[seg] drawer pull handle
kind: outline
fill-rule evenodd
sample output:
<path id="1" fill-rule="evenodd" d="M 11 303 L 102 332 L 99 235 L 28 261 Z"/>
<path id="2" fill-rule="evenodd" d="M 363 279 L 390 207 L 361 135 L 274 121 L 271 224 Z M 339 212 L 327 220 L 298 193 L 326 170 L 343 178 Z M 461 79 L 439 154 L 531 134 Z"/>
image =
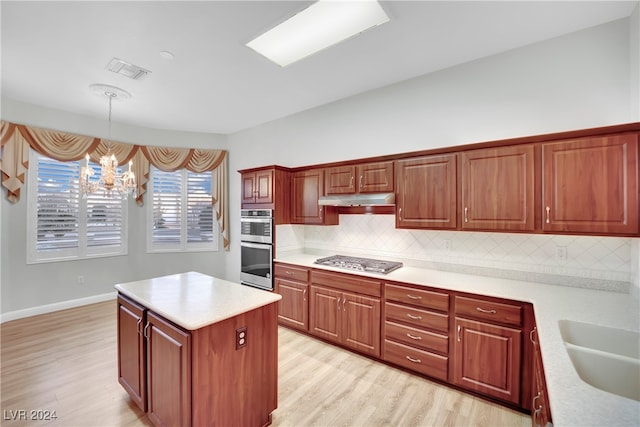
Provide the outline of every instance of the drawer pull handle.
<path id="1" fill-rule="evenodd" d="M 407 313 L 407 317 L 412 318 L 410 319 L 418 320 L 422 319 L 422 316 L 419 316 L 413 315 L 409 313 Z"/>
<path id="2" fill-rule="evenodd" d="M 550 208 L 548 205 L 545 209 L 546 213 L 546 219 L 545 221 L 548 225 L 550 222 Z"/>
<path id="3" fill-rule="evenodd" d="M 480 308 L 481 307 L 476 307 L 476 310 L 479 312 L 489 314 L 496 314 L 497 312 L 498 311 L 491 309 L 493 310 L 488 310 Z"/>
<path id="4" fill-rule="evenodd" d="M 415 359 L 409 356 L 406 356 L 406 359 L 414 363 L 421 363 L 421 360 L 419 359 Z"/>
<path id="5" fill-rule="evenodd" d="M 415 336 L 409 333 L 405 334 L 410 338 L 414 340 L 420 340 L 423 338 L 420 336 Z"/>
<path id="6" fill-rule="evenodd" d="M 288 275 L 291 275 L 296 274 L 294 272 L 290 271 L 286 271 L 287 276 Z"/>
<path id="7" fill-rule="evenodd" d="M 420 300 L 423 298 L 420 296 L 416 296 L 409 294 L 407 294 L 407 297 L 410 299 L 416 300 Z"/>

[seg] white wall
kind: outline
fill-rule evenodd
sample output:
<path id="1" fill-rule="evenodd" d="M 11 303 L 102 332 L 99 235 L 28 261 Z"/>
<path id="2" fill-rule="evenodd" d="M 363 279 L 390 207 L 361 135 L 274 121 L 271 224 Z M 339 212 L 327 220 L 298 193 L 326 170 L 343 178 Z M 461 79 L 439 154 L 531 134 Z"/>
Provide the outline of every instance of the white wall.
<path id="1" fill-rule="evenodd" d="M 631 106 L 632 91 L 630 53 L 630 19 L 624 19 L 440 71 L 304 112 L 231 135 L 229 139 L 230 146 L 244 154 L 231 158 L 230 171 L 262 165 L 300 166 L 507 138 L 611 125 L 639 121 Z M 228 260 L 228 270 L 232 275 L 240 254 L 236 250 Z M 237 215 L 239 196 L 230 202 L 232 226 Z M 637 85 L 639 77 L 635 74 L 633 85 Z M 458 256 L 454 249 L 450 256 Z M 429 235 L 437 232 L 422 231 Z"/>
<path id="2" fill-rule="evenodd" d="M 639 121 L 637 111 L 631 107 L 639 95 L 631 94 L 638 85 L 638 76 L 632 74 L 630 19 L 625 19 L 475 61 L 370 92 L 227 136 L 153 130 L 113 124 L 112 139 L 148 145 L 207 148 L 225 148 L 229 150 L 230 213 L 231 253 L 149 255 L 144 252 L 144 211 L 132 205 L 129 256 L 114 259 L 26 265 L 25 235 L 26 193 L 18 205 L 10 205 L 3 194 L 1 210 L 1 313 L 111 292 L 113 283 L 194 269 L 237 281 L 239 277 L 239 247 L 236 238 L 239 226 L 240 184 L 238 169 L 273 164 L 299 166 L 505 138 Z M 9 121 L 103 137 L 105 122 L 2 99 L 2 118 Z M 87 283 L 80 287 L 76 282 L 78 275 L 84 275 Z"/>

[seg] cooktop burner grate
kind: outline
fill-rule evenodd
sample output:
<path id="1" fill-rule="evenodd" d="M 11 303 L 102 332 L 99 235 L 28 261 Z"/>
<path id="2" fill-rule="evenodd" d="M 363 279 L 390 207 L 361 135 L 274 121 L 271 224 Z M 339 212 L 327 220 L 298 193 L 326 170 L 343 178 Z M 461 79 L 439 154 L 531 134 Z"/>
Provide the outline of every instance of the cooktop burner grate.
<path id="1" fill-rule="evenodd" d="M 317 259 L 314 263 L 316 264 L 359 271 L 372 272 L 386 274 L 403 266 L 403 262 L 397 262 L 373 259 L 355 257 L 339 255 L 334 255 L 328 257 Z"/>

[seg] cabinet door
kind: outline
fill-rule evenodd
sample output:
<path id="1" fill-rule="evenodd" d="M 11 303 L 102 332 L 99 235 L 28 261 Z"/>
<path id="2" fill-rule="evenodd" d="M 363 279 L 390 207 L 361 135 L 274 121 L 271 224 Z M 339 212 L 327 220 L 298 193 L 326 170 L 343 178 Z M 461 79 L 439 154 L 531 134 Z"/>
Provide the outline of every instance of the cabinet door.
<path id="1" fill-rule="evenodd" d="M 638 134 L 623 134 L 618 135 L 579 139 L 553 143 L 542 144 L 543 178 L 542 216 L 543 220 L 543 231 L 562 232 L 611 233 L 638 233 Z"/>
<path id="2" fill-rule="evenodd" d="M 241 178 L 242 180 L 242 204 L 273 204 L 273 186 L 274 170 L 269 169 L 259 171 L 243 173 Z"/>
<path id="3" fill-rule="evenodd" d="M 396 228 L 457 228 L 457 178 L 457 154 L 441 156 L 431 156 L 414 159 L 397 161 L 396 166 L 397 207 L 396 218 Z"/>
<path id="4" fill-rule="evenodd" d="M 278 314 L 279 322 L 284 325 L 298 329 L 308 330 L 308 301 L 307 299 L 308 285 L 304 283 L 300 283 L 283 279 L 275 278 L 275 292 L 281 295 L 282 299 L 279 303 Z"/>
<path id="5" fill-rule="evenodd" d="M 292 223 L 307 224 L 337 224 L 338 217 L 337 212 L 334 207 L 323 207 L 318 204 L 319 197 L 324 193 L 324 174 L 322 169 L 315 169 L 306 171 L 297 172 L 292 175 Z"/>
<path id="6" fill-rule="evenodd" d="M 521 231 L 534 229 L 534 150 L 532 145 L 524 145 L 470 151 L 461 153 L 461 174 L 462 178 L 461 189 L 463 216 L 462 229 L 516 230 Z"/>
<path id="7" fill-rule="evenodd" d="M 310 288 L 310 303 L 309 301 L 310 321 L 309 319 L 311 333 L 325 339 L 340 343 L 341 339 L 342 329 L 343 308 L 342 293 L 329 289 L 312 285 Z"/>
<path id="8" fill-rule="evenodd" d="M 117 317 L 118 333 L 118 381 L 128 393 L 135 404 L 142 410 L 146 412 L 147 408 L 145 359 L 146 355 L 145 341 L 142 333 L 146 320 L 146 310 L 141 306 L 118 295 L 118 313 Z"/>
<path id="9" fill-rule="evenodd" d="M 539 345 L 537 341 L 537 334 L 535 328 L 531 335 L 533 343 L 533 379 L 532 383 L 533 387 L 532 394 L 532 405 L 531 409 L 532 425 L 534 427 L 543 427 L 552 421 L 550 412 L 542 361 Z"/>
<path id="10" fill-rule="evenodd" d="M 368 163 L 357 166 L 357 191 L 361 193 L 392 192 L 394 191 L 394 172 L 392 160 L 387 162 Z"/>
<path id="11" fill-rule="evenodd" d="M 520 391 L 521 341 L 521 330 L 458 318 L 456 318 L 454 353 L 454 374 L 453 383 L 480 393 L 516 404 L 519 404 Z"/>
<path id="12" fill-rule="evenodd" d="M 243 204 L 251 204 L 255 203 L 256 199 L 256 172 L 250 172 L 241 174 L 242 197 L 241 202 Z"/>
<path id="13" fill-rule="evenodd" d="M 190 334 L 178 328 L 149 311 L 145 335 L 148 340 L 147 352 L 148 386 L 148 416 L 155 425 L 178 426 L 191 426 L 191 349 Z"/>
<path id="14" fill-rule="evenodd" d="M 381 300 L 362 296 L 345 293 L 343 293 L 343 343 L 347 346 L 380 358 L 380 331 L 381 327 L 380 304 Z"/>
<path id="15" fill-rule="evenodd" d="M 356 167 L 352 165 L 353 166 L 346 166 L 327 168 L 325 170 L 325 190 L 327 195 L 332 194 L 348 194 L 356 192 L 356 182 L 355 184 Z"/>
<path id="16" fill-rule="evenodd" d="M 255 185 L 255 203 L 265 204 L 269 204 L 273 203 L 273 185 L 274 171 L 270 169 L 256 172 Z"/>

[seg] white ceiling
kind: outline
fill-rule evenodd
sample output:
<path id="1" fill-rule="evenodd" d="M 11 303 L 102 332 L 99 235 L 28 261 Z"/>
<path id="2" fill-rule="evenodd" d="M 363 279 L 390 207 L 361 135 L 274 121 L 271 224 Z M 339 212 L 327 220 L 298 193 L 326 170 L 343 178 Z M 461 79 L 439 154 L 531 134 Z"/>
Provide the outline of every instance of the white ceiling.
<path id="1" fill-rule="evenodd" d="M 41 1 L 1 1 L 1 20 L 2 97 L 97 118 L 107 118 L 107 99 L 92 93 L 89 84 L 100 83 L 117 86 L 131 93 L 131 99 L 114 103 L 112 121 L 151 128 L 228 134 L 366 91 L 514 48 L 629 16 L 637 5 L 638 1 L 497 1 L 382 1 L 383 7 L 391 18 L 389 22 L 285 68 L 275 65 L 245 46 L 246 42 L 304 8 L 312 2 L 288 1 L 111 1 Z M 104 69 L 113 56 L 153 71 L 142 80 L 135 81 Z M 174 60 L 163 59 L 158 52 L 167 50 L 176 55 Z"/>

